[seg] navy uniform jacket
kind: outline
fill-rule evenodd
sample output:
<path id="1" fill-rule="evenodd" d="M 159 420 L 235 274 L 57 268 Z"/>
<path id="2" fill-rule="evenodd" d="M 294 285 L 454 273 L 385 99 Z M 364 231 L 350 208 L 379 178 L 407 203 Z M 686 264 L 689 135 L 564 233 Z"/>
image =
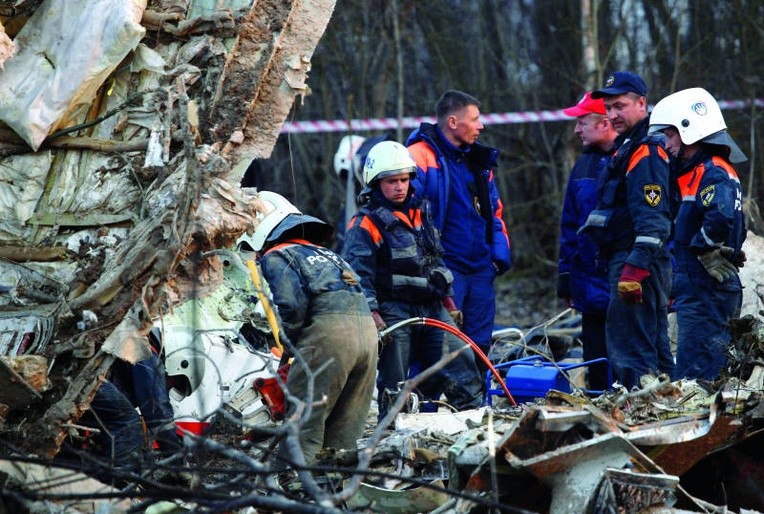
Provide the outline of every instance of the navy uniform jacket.
<path id="1" fill-rule="evenodd" d="M 336 300 L 342 297 L 329 294 L 338 291 L 346 291 L 357 294 L 361 299 L 361 304 L 365 306 L 357 275 L 343 259 L 329 249 L 312 244 L 304 240 L 291 240 L 275 246 L 267 251 L 262 258 L 261 265 L 264 277 L 270 286 L 274 302 L 277 306 L 287 336 L 296 346 L 303 328 L 309 324 L 315 314 L 350 313 L 357 310 L 356 303 L 350 305 Z M 370 315 L 369 311 L 364 308 L 363 314 Z"/>
<path id="2" fill-rule="evenodd" d="M 402 301 L 408 303 L 417 303 L 441 299 L 451 293 L 450 287 L 453 277 L 442 261 L 442 250 L 437 233 L 429 216 L 429 203 L 412 199 L 405 205 L 397 208 L 387 201 L 375 189 L 370 200 L 351 221 L 343 254 L 353 268 L 359 274 L 366 298 L 371 310 L 379 310 L 379 303 L 386 301 Z"/>
<path id="3" fill-rule="evenodd" d="M 594 228 L 593 234 L 605 256 L 620 251 L 629 251 L 626 263 L 639 268 L 649 269 L 659 248 L 667 244 L 671 229 L 671 223 L 668 156 L 664 148 L 662 136 L 647 136 L 648 116 L 633 127 L 629 133 L 619 136 L 616 140 L 617 149 L 609 164 L 607 179 L 600 191 L 598 207 L 588 218 L 587 225 Z"/>
<path id="4" fill-rule="evenodd" d="M 607 172 L 607 168 L 612 152 L 605 152 L 595 146 L 588 146 L 577 160 L 571 171 L 566 190 L 561 219 L 561 228 L 558 270 L 560 277 L 558 288 L 558 296 L 571 298 L 575 309 L 585 313 L 605 313 L 610 298 L 607 274 L 607 261 L 598 255 L 597 245 L 589 233 L 578 233 L 579 228 L 584 225 L 590 213 L 597 206 L 597 187 L 601 179 Z"/>
<path id="5" fill-rule="evenodd" d="M 684 164 L 677 179 L 681 200 L 675 221 L 675 248 L 679 270 L 694 271 L 706 274 L 705 269 L 698 265 L 696 255 L 705 253 L 721 246 L 726 246 L 736 251 L 734 261 L 739 254 L 746 235 L 745 222 L 742 210 L 742 191 L 739 179 L 732 165 L 724 158 L 712 155 L 702 148 L 688 163 Z"/>

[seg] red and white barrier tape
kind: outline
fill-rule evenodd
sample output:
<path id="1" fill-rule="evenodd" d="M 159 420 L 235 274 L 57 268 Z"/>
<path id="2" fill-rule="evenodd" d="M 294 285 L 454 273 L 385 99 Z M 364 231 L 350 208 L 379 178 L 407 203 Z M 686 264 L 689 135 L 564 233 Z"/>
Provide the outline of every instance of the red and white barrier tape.
<path id="1" fill-rule="evenodd" d="M 284 123 L 281 132 L 286 133 L 355 132 L 366 131 L 380 131 L 397 129 L 399 125 L 397 118 L 376 118 L 368 119 L 336 120 L 298 121 Z M 486 125 L 541 122 L 552 121 L 570 121 L 570 117 L 564 114 L 562 110 L 547 111 L 536 111 L 497 113 L 489 113 L 481 114 L 481 121 Z M 412 129 L 417 127 L 423 122 L 435 123 L 435 116 L 422 116 L 420 117 L 405 117 L 401 119 L 400 127 Z M 745 100 L 719 101 L 720 109 L 740 109 L 750 106 L 750 101 Z M 759 107 L 764 106 L 764 98 L 755 99 L 755 104 Z"/>

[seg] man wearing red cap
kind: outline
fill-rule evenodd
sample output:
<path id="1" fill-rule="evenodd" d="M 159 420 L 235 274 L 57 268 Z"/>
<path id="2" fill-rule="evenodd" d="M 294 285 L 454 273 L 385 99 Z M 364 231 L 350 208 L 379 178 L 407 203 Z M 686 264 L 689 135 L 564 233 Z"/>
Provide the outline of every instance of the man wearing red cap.
<path id="1" fill-rule="evenodd" d="M 667 309 L 672 279 L 671 258 L 667 245 L 671 229 L 671 215 L 669 205 L 669 160 L 662 137 L 648 136 L 647 85 L 638 74 L 622 70 L 606 78 L 604 87 L 591 93 L 593 99 L 603 98 L 609 120 L 619 135 L 615 142 L 616 151 L 609 162 L 606 179 L 599 191 L 598 206 L 589 216 L 583 230 L 590 230 L 602 253 L 609 261 L 608 269 L 610 296 L 606 322 L 608 356 L 620 382 L 629 389 L 640 384 L 640 377 L 646 374 L 673 373 L 675 364 L 669 347 Z"/>
<path id="2" fill-rule="evenodd" d="M 581 139 L 584 149 L 571 171 L 564 201 L 561 224 L 557 295 L 571 306 L 582 313 L 582 326 L 583 358 L 587 361 L 607 356 L 605 325 L 605 317 L 610 297 L 607 274 L 607 261 L 598 256 L 598 249 L 590 234 L 578 232 L 597 203 L 597 186 L 600 178 L 606 174 L 608 163 L 613 152 L 615 139 L 618 135 L 607 118 L 603 99 L 591 99 L 591 93 L 587 92 L 576 105 L 562 110 L 566 115 L 576 118 L 575 132 Z M 590 389 L 603 390 L 610 387 L 606 365 L 599 364 L 589 367 L 588 384 Z"/>

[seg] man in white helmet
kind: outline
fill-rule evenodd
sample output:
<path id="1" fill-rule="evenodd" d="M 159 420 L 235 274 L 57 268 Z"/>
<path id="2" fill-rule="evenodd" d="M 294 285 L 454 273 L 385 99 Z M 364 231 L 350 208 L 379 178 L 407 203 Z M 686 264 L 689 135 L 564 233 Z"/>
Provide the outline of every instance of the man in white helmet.
<path id="1" fill-rule="evenodd" d="M 452 324 L 461 324 L 461 315 L 452 298 L 453 276 L 443 263 L 439 236 L 430 217 L 428 203 L 412 199 L 411 179 L 416 176 L 416 164 L 405 147 L 395 141 L 384 141 L 374 146 L 367 155 L 364 172 L 366 202 L 352 222 L 348 231 L 343 255 L 360 276 L 362 287 L 378 329 L 382 330 L 400 321 L 415 317 L 432 318 Z M 380 420 L 386 415 L 400 384 L 408 378 L 412 362 L 417 362 L 421 368 L 429 367 L 444 355 L 444 337 L 448 352 L 463 348 L 465 343 L 438 328 L 408 325 L 391 332 L 381 351 L 377 384 Z M 443 392 L 453 407 L 460 410 L 478 407 L 481 403 L 481 381 L 472 351 L 462 353 L 430 379 L 419 386 L 424 399 L 437 399 Z"/>
<path id="2" fill-rule="evenodd" d="M 345 186 L 345 196 L 336 226 L 334 251 L 341 254 L 344 243 L 346 230 L 348 225 L 358 209 L 357 201 L 358 191 L 357 185 L 363 185 L 362 172 L 366 156 L 372 147 L 382 141 L 389 139 L 387 133 L 367 138 L 357 135 L 348 135 L 343 137 L 334 156 L 333 162 L 335 173 Z"/>
<path id="3" fill-rule="evenodd" d="M 731 163 L 743 162 L 747 159 L 729 134 L 718 103 L 707 91 L 701 88 L 690 88 L 665 97 L 655 106 L 650 117 L 649 133 L 662 132 L 666 137 L 666 148 L 677 160 L 677 183 L 681 200 L 674 219 L 675 268 L 673 292 L 676 302 L 678 332 L 675 379 L 685 378 L 715 380 L 726 363 L 727 347 L 731 337 L 726 323 L 730 318 L 739 316 L 742 303 L 742 288 L 737 271 L 746 259 L 741 249 L 746 236 L 745 222 L 742 207 L 742 193 L 740 181 Z"/>
<path id="4" fill-rule="evenodd" d="M 290 203 L 278 194 L 264 191 L 259 196 L 268 207 L 249 243 L 255 251 L 262 253 L 261 264 L 263 275 L 269 285 L 283 325 L 284 333 L 300 355 L 292 363 L 286 384 L 290 395 L 302 401 L 303 411 L 290 402 L 284 423 L 300 423 L 299 442 L 307 464 L 315 462 L 317 452 L 323 448 L 355 449 L 357 439 L 362 436 L 373 393 L 377 359 L 377 337 L 374 323 L 356 275 L 347 263 L 331 250 L 321 246 L 332 235 L 332 227 L 319 219 L 302 214 Z M 288 438 L 280 444 L 277 454 L 283 460 L 274 464 L 280 468 L 297 456 L 294 450 L 294 439 Z M 309 397 L 312 378 L 313 395 Z"/>

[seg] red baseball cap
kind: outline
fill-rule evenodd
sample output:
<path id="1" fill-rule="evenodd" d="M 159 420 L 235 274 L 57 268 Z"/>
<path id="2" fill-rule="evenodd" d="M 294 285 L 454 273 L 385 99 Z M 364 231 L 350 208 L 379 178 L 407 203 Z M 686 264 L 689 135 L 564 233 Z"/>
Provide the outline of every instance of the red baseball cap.
<path id="1" fill-rule="evenodd" d="M 578 117 L 593 113 L 605 115 L 606 111 L 603 98 L 595 99 L 591 98 L 591 92 L 587 92 L 576 105 L 563 109 L 563 113 L 571 117 Z"/>

